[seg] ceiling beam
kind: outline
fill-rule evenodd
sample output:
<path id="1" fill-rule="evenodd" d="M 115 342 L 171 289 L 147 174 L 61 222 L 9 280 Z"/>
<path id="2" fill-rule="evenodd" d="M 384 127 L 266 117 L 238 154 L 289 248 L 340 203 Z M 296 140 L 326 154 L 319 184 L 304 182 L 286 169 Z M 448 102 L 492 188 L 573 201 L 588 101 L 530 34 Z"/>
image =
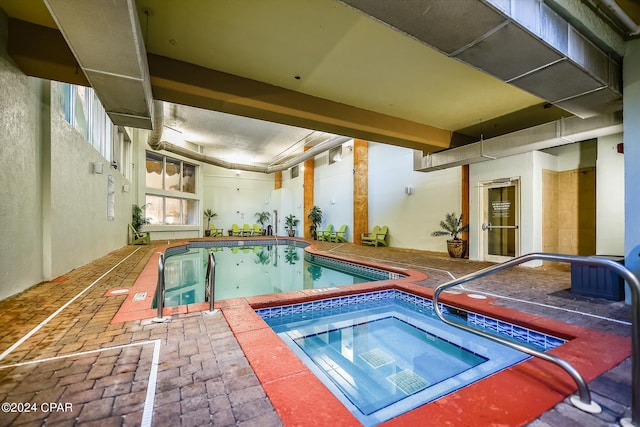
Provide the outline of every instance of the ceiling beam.
<path id="1" fill-rule="evenodd" d="M 272 85 L 157 55 L 149 54 L 148 59 L 154 96 L 156 99 L 171 102 L 295 126 L 421 150 L 425 152 L 434 152 L 451 146 L 452 132 L 434 127 L 320 98 Z"/>
<path id="2" fill-rule="evenodd" d="M 457 136 L 450 131 L 320 98 L 245 78 L 156 55 L 148 54 L 151 87 L 154 99 L 316 130 L 404 147 L 429 153 L 452 147 L 452 138 Z M 41 78 L 89 86 L 85 76 L 59 31 L 19 20 L 10 19 L 9 32 L 9 54 L 25 74 Z"/>

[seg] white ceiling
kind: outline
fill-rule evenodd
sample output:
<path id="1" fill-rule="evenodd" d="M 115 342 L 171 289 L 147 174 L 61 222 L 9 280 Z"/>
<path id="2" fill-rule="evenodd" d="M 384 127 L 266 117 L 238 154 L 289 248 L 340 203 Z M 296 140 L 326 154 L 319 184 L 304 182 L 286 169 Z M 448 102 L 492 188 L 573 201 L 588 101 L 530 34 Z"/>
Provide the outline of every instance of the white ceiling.
<path id="1" fill-rule="evenodd" d="M 445 55 L 336 0 L 136 0 L 139 22 L 147 53 L 222 72 L 394 118 L 399 118 L 451 132 L 467 129 L 472 136 L 509 131 L 569 115 L 558 108 L 545 108 L 545 101 Z M 165 101 L 164 114 L 164 138 L 173 143 L 181 139 L 203 146 L 205 154 L 233 162 L 269 164 L 281 157 L 301 152 L 305 144 L 310 146 L 328 138 L 328 134 L 308 129 L 256 120 Z M 8 16 L 52 28 L 56 26 L 41 0 L 22 2 L 0 0 L 0 6 Z M 640 6 L 626 0 L 618 1 L 635 15 L 640 15 Z M 188 94 L 191 88 L 185 83 L 181 89 Z"/>

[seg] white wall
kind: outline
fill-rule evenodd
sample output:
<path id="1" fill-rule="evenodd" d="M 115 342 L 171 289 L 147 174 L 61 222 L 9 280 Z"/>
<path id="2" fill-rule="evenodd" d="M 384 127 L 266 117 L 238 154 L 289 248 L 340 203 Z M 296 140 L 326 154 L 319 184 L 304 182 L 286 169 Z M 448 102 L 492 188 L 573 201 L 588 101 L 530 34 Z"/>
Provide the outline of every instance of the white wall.
<path id="1" fill-rule="evenodd" d="M 446 239 L 442 237 L 431 237 L 431 232 L 440 228 L 439 224 L 447 212 L 461 213 L 461 168 L 457 167 L 440 171 L 426 173 L 413 171 L 413 150 L 377 143 L 369 143 L 369 226 L 380 225 L 389 225 L 389 238 L 390 246 L 444 252 L 446 251 Z M 405 187 L 411 187 L 411 195 L 405 193 Z"/>
<path id="2" fill-rule="evenodd" d="M 618 134 L 600 138 L 598 142 L 598 151 L 596 173 L 596 253 L 603 255 L 624 255 L 624 237 L 625 233 L 624 210 L 625 203 L 624 196 L 625 187 L 624 178 L 625 173 L 624 164 L 624 155 L 617 152 L 617 145 L 622 142 L 623 138 L 622 134 Z"/>
<path id="3" fill-rule="evenodd" d="M 520 178 L 520 210 L 521 214 L 520 229 L 520 255 L 540 250 L 542 229 L 541 200 L 542 194 L 541 165 L 549 160 L 544 153 L 532 152 L 491 161 L 482 162 L 470 165 L 470 227 L 469 258 L 475 260 L 483 258 L 483 249 L 478 235 L 483 232 L 481 228 L 483 209 L 481 202 L 482 183 L 504 178 Z M 538 169 L 534 175 L 534 167 Z"/>
<path id="4" fill-rule="evenodd" d="M 0 241 L 0 299 L 7 297 L 43 280 L 42 264 L 43 260 L 41 181 L 40 169 L 41 145 L 39 140 L 41 84 L 40 80 L 28 78 L 14 67 L 6 52 L 7 23 L 6 16 L 0 9 L 0 85 L 2 92 L 0 99 L 0 168 L 2 175 L 0 190 L 0 219 L 2 234 Z"/>
<path id="5" fill-rule="evenodd" d="M 0 241 L 0 300 L 41 282 L 52 279 L 127 244 L 127 225 L 131 219 L 132 195 L 122 191 L 123 185 L 130 184 L 121 173 L 110 168 L 102 156 L 65 121 L 57 103 L 55 83 L 25 76 L 8 57 L 6 50 L 6 16 L 0 11 L 0 86 L 3 92 L 0 98 L 0 169 L 2 173 L 0 220 L 3 235 Z M 115 221 L 107 221 L 107 181 L 109 174 L 113 176 L 115 184 Z M 105 162 L 103 175 L 94 175 L 92 164 L 97 161 Z"/>
<path id="6" fill-rule="evenodd" d="M 626 51 L 623 66 L 624 98 L 624 146 L 625 184 L 625 240 L 624 244 L 625 256 L 625 266 L 639 278 L 640 276 L 640 197 L 638 197 L 638 186 L 640 182 L 640 133 L 640 88 L 640 38 L 625 42 Z M 632 300 L 628 285 L 627 286 L 625 301 L 629 304 Z"/>
<path id="7" fill-rule="evenodd" d="M 278 217 L 278 235 L 286 236 L 287 232 L 284 228 L 284 218 L 292 213 L 299 222 L 296 228 L 296 237 L 304 237 L 304 232 L 303 228 L 304 224 L 304 218 L 308 215 L 304 211 L 304 189 L 303 185 L 304 181 L 303 177 L 304 173 L 302 169 L 303 164 L 300 164 L 299 175 L 295 178 L 291 178 L 291 174 L 290 170 L 284 171 L 282 173 L 282 190 L 288 191 L 291 195 L 291 205 L 287 208 L 284 203 L 280 203 L 280 210 Z"/>
<path id="8" fill-rule="evenodd" d="M 327 224 L 332 224 L 334 231 L 340 228 L 344 224 L 348 225 L 346 236 L 348 241 L 353 241 L 353 194 L 354 190 L 353 175 L 353 151 L 347 147 L 354 145 L 351 141 L 342 145 L 342 161 L 329 164 L 328 151 L 314 158 L 314 204 L 320 207 L 323 213 L 323 220 L 319 227 L 320 230 L 326 229 Z"/>
<path id="9" fill-rule="evenodd" d="M 257 221 L 255 214 L 258 212 L 267 211 L 271 212 L 271 221 L 275 220 L 272 212 L 274 208 L 271 204 L 271 192 L 274 188 L 274 175 L 254 172 L 241 171 L 239 172 L 203 163 L 200 168 L 202 175 L 203 190 L 201 206 L 201 210 L 209 208 L 218 214 L 212 221 L 217 227 L 226 230 L 231 228 L 232 224 L 238 224 L 241 228 L 245 223 L 251 226 Z M 205 226 L 207 221 L 203 219 Z"/>

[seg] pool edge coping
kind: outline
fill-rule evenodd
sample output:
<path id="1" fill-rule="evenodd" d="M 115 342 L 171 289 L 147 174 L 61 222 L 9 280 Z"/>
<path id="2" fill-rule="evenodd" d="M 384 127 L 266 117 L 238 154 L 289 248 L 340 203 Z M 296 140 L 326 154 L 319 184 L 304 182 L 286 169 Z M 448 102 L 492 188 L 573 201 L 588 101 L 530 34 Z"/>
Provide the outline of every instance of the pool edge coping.
<path id="1" fill-rule="evenodd" d="M 541 360 L 528 359 L 503 371 L 419 407 L 381 424 L 386 425 L 407 425 L 433 418 L 448 422 L 465 423 L 476 425 L 491 425 L 497 422 L 521 424 L 531 421 L 576 391 L 575 384 L 561 369 Z M 313 390 L 312 395 L 321 395 L 330 402 L 331 412 L 338 406 L 349 413 L 338 410 L 335 414 L 341 422 L 332 418 L 331 423 L 342 425 L 361 425 L 358 421 L 322 383 L 302 363 L 254 310 L 269 305 L 265 304 L 253 305 L 247 300 L 237 301 L 221 309 L 242 349 L 285 425 L 317 425 L 306 418 L 322 417 L 325 405 L 318 405 L 317 401 L 309 402 L 288 384 L 287 380 L 298 376 L 306 378 L 305 393 L 311 393 L 311 388 L 321 387 L 327 391 Z M 488 316 L 571 340 L 550 352 L 566 359 L 589 381 L 617 365 L 631 355 L 630 338 L 620 337 L 494 305 L 493 299 L 477 300 L 467 297 L 467 293 L 457 294 L 445 293 L 442 302 L 450 306 Z M 369 287 L 353 285 L 339 288 L 334 295 L 318 295 L 310 300 L 392 288 L 432 299 L 433 290 L 411 283 L 388 283 L 379 287 L 377 282 L 368 282 Z M 512 388 L 515 383 L 531 393 L 521 400 L 522 393 L 502 393 L 505 388 Z M 280 301 L 276 305 L 294 304 L 299 301 Z M 583 357 L 584 353 L 599 357 L 593 360 Z M 485 403 L 479 405 L 469 404 L 479 400 Z M 281 362 L 285 368 L 275 366 L 275 362 Z M 605 348 L 610 350 L 605 356 L 601 351 Z M 472 409 L 459 410 L 459 406 Z M 486 398 L 493 395 L 493 401 Z M 356 286 L 360 289 L 347 289 Z"/>

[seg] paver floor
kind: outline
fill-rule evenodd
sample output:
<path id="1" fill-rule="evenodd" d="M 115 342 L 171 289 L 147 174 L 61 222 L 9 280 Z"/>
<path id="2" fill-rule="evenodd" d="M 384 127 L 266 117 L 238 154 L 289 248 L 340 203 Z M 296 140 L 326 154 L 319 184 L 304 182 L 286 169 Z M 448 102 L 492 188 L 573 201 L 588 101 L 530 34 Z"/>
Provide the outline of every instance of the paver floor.
<path id="1" fill-rule="evenodd" d="M 149 246 L 127 246 L 53 280 L 38 285 L 0 302 L 0 426 L 19 425 L 69 425 L 96 426 L 123 425 L 192 426 L 199 425 L 268 427 L 283 425 L 221 313 L 197 313 L 173 316 L 170 322 L 154 323 L 151 319 L 109 324 L 125 298 L 124 294 L 108 294 L 111 290 L 130 289 L 156 247 L 155 243 Z M 464 285 L 464 289 L 506 296 L 497 303 L 523 311 L 622 336 L 630 336 L 630 307 L 619 302 L 573 296 L 570 292 L 569 269 L 542 267 L 537 269 L 520 268 Z M 453 260 L 442 254 L 390 248 L 376 248 L 318 242 L 318 250 L 338 255 L 422 271 L 430 276 L 421 285 L 432 287 L 489 265 L 467 260 Z M 530 424 L 536 427 L 577 425 L 602 426 L 615 423 L 620 416 L 629 416 L 631 395 L 631 364 L 628 360 L 592 382 L 592 391 L 605 410 L 600 416 L 588 416 L 564 402 Z"/>

